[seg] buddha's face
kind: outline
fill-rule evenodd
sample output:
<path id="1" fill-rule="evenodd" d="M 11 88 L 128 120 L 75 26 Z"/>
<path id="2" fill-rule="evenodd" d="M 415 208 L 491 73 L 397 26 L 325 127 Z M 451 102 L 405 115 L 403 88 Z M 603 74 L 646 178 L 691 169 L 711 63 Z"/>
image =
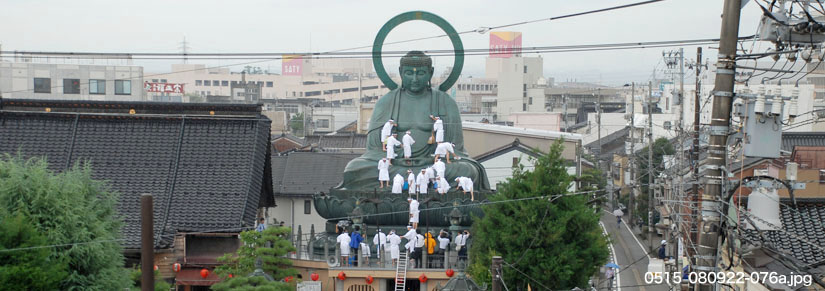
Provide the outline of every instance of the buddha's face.
<path id="1" fill-rule="evenodd" d="M 402 87 L 407 88 L 411 92 L 415 94 L 423 92 L 426 88 L 432 76 L 433 72 L 433 68 L 424 66 L 401 66 L 400 70 L 400 74 L 402 79 Z"/>

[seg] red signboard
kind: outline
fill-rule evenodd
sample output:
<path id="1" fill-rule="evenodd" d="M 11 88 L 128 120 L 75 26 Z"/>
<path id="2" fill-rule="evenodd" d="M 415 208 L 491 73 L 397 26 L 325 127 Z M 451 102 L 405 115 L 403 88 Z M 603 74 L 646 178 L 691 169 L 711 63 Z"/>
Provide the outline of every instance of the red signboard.
<path id="1" fill-rule="evenodd" d="M 282 60 L 282 75 L 291 76 L 302 76 L 303 58 L 299 55 L 291 55 L 289 56 L 284 56 Z"/>
<path id="2" fill-rule="evenodd" d="M 521 55 L 522 40 L 522 36 L 521 32 L 498 32 L 490 32 L 490 42 L 489 47 L 490 53 L 490 57 L 501 58 L 508 58 L 514 55 Z"/>
<path id="3" fill-rule="evenodd" d="M 144 82 L 144 88 L 146 92 L 169 93 L 178 93 L 182 94 L 186 92 L 184 92 L 184 84 L 172 83 L 162 83 Z"/>

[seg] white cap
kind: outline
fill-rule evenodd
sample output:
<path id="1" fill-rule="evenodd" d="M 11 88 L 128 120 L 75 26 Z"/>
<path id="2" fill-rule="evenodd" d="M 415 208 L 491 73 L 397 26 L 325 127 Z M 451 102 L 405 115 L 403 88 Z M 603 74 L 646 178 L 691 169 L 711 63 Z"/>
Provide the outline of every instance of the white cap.
<path id="1" fill-rule="evenodd" d="M 407 132 L 406 130 L 406 134 L 410 134 L 412 132 L 408 130 Z"/>
<path id="2" fill-rule="evenodd" d="M 662 240 L 661 243 L 663 245 L 667 244 L 667 241 L 666 240 Z"/>

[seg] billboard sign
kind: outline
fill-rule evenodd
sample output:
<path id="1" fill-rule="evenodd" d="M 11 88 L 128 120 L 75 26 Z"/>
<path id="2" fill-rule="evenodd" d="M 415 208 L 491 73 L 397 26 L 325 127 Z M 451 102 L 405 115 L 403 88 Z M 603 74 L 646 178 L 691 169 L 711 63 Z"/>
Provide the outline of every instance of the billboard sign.
<path id="1" fill-rule="evenodd" d="M 185 93 L 184 88 L 184 84 L 176 83 L 166 83 L 144 82 L 144 88 L 146 92 L 167 93 L 178 93 L 182 94 Z"/>
<path id="2" fill-rule="evenodd" d="M 509 32 L 497 31 L 490 33 L 489 54 L 490 57 L 499 58 L 508 58 L 514 55 L 521 55 L 522 39 L 522 32 Z"/>
<path id="3" fill-rule="evenodd" d="M 282 75 L 291 76 L 301 76 L 303 67 L 303 59 L 301 55 L 285 55 L 282 60 Z"/>

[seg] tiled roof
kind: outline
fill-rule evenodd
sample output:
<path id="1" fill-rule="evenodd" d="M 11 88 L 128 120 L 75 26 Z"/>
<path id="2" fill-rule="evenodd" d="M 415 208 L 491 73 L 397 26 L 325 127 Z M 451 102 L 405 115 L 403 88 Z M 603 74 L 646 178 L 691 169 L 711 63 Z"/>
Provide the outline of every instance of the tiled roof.
<path id="1" fill-rule="evenodd" d="M 259 201 L 271 195 L 271 187 L 261 187 L 270 182 L 268 163 L 270 121 L 261 115 L 255 106 L 204 104 L 200 105 L 168 104 L 172 108 L 177 108 L 175 114 L 159 104 L 135 102 L 68 102 L 21 100 L 4 100 L 0 118 L 0 153 L 14 153 L 19 150 L 26 156 L 45 156 L 52 170 L 61 171 L 78 161 L 89 161 L 92 167 L 94 178 L 108 181 L 111 189 L 120 193 L 117 210 L 125 222 L 122 232 L 125 249 L 137 249 L 140 245 L 140 194 L 147 193 L 154 195 L 154 220 L 157 248 L 168 248 L 172 242 L 172 236 L 157 237 L 159 233 L 172 234 L 178 231 L 206 232 L 220 230 L 224 232 L 237 232 L 239 227 L 253 225 Z M 135 109 L 138 114 L 128 114 L 129 109 Z"/>
<path id="2" fill-rule="evenodd" d="M 825 199 L 819 198 L 797 198 L 797 208 L 792 208 L 790 199 L 780 199 L 784 205 L 780 207 L 782 226 L 783 231 L 763 231 L 766 240 L 779 250 L 792 256 L 798 260 L 810 264 L 825 263 L 825 253 L 814 246 L 795 237 L 788 234 L 791 233 L 808 241 L 821 246 L 825 239 L 825 228 L 821 227 L 825 224 Z M 746 231 L 748 240 L 753 241 L 760 241 L 758 233 L 754 230 Z"/>
<path id="3" fill-rule="evenodd" d="M 825 132 L 782 132 L 782 150 L 786 151 L 791 152 L 795 146 L 825 146 Z"/>
<path id="4" fill-rule="evenodd" d="M 309 135 L 304 140 L 304 146 L 311 145 L 315 145 L 321 148 L 330 149 L 357 149 L 366 148 L 367 135 L 365 134 L 341 133 L 343 134 L 323 135 Z"/>
<path id="5" fill-rule="evenodd" d="M 343 179 L 343 171 L 349 161 L 360 156 L 360 154 L 342 153 L 312 152 L 292 152 L 285 156 L 272 156 L 272 174 L 273 190 L 275 195 L 291 196 L 294 195 L 311 195 L 320 192 L 325 192 L 341 183 Z"/>

